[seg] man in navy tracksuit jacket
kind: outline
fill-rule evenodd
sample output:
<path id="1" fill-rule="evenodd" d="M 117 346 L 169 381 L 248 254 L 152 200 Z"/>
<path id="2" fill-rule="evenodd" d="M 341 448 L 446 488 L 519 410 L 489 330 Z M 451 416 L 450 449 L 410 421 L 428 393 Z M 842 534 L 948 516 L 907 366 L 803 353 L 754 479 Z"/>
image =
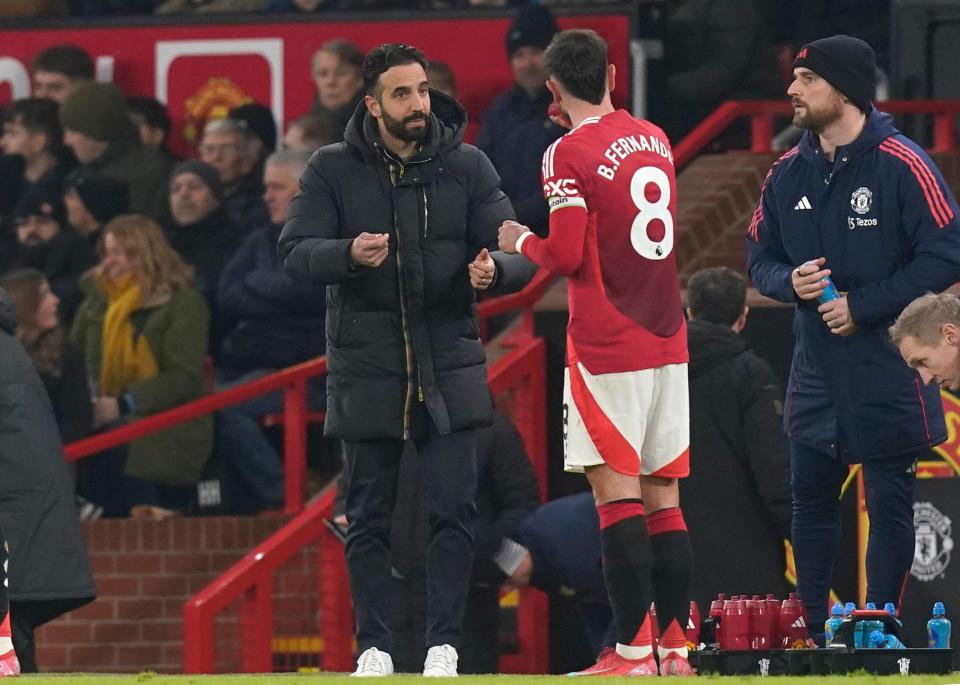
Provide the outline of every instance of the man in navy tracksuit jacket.
<path id="1" fill-rule="evenodd" d="M 925 387 L 888 338 L 887 329 L 910 301 L 928 291 L 939 292 L 960 279 L 960 227 L 957 204 L 935 165 L 919 147 L 894 128 L 891 117 L 872 108 L 870 100 L 875 89 L 874 52 L 864 41 L 837 35 L 804 45 L 793 62 L 795 79 L 788 90 L 794 106 L 794 123 L 807 130 L 798 146 L 784 154 L 769 171 L 747 237 L 750 276 L 762 294 L 797 305 L 793 328 L 796 340 L 783 423 L 790 438 L 793 497 L 793 538 L 800 595 L 808 606 L 812 637 L 822 639 L 831 576 L 840 536 L 838 493 L 851 464 L 863 463 L 870 528 L 867 555 L 867 601 L 898 603 L 914 554 L 913 491 L 916 458 L 947 438 L 937 386 Z M 828 274 L 842 297 L 824 305 L 817 302 Z"/>

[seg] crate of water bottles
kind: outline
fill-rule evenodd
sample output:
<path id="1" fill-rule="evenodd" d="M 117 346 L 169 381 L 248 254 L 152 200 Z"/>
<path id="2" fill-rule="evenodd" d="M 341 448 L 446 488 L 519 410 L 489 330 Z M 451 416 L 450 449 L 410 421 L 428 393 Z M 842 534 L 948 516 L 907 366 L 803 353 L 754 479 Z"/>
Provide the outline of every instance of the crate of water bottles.
<path id="1" fill-rule="evenodd" d="M 691 654 L 691 662 L 699 673 L 779 675 L 836 674 L 861 669 L 875 674 L 947 673 L 951 671 L 952 650 L 950 646 L 951 625 L 942 603 L 936 602 L 927 625 L 928 646 L 910 648 L 905 643 L 901 624 L 893 604 L 887 604 L 882 610 L 870 603 L 860 610 L 852 603 L 834 605 L 824 627 L 825 647 L 820 647 L 811 639 L 806 608 L 796 594 L 792 593 L 782 602 L 771 595 L 746 597 L 720 595 L 713 603 L 696 639 L 688 633 L 688 639 L 699 648 Z"/>

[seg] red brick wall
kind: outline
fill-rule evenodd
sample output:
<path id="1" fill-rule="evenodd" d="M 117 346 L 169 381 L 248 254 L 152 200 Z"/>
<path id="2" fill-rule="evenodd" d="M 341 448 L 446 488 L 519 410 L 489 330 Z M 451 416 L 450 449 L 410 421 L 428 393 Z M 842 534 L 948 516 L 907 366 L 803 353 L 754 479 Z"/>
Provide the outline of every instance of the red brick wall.
<path id="1" fill-rule="evenodd" d="M 744 236 L 758 202 L 762 183 L 770 166 L 779 155 L 732 152 L 727 154 L 701 156 L 689 165 L 678 177 L 677 256 L 682 284 L 698 269 L 716 266 L 727 266 L 742 273 L 746 272 L 746 251 Z M 960 155 L 932 155 L 955 195 L 960 195 Z"/>
<path id="2" fill-rule="evenodd" d="M 42 671 L 131 672 L 150 670 L 161 672 L 183 672 L 182 613 L 184 602 L 287 521 L 281 516 L 258 517 L 181 518 L 155 522 L 122 519 L 94 521 L 83 525 L 99 598 L 91 604 L 58 619 L 37 631 L 38 662 Z M 238 626 L 227 626 L 227 636 L 237 649 Z M 237 612 L 217 624 L 236 622 Z M 302 561 L 293 568 L 302 576 L 304 570 Z M 297 591 L 310 590 L 300 584 Z"/>

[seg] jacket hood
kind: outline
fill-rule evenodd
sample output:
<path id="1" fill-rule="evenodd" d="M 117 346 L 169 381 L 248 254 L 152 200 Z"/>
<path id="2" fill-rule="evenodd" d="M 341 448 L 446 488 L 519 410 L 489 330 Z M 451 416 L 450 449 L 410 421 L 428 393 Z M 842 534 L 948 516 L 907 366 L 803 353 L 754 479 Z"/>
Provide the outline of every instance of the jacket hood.
<path id="1" fill-rule="evenodd" d="M 0 328 L 11 335 L 15 333 L 16 328 L 18 324 L 18 318 L 13 304 L 7 293 L 0 287 Z"/>
<path id="2" fill-rule="evenodd" d="M 894 125 L 892 116 L 873 108 L 868 115 L 864 129 L 856 139 L 841 148 L 854 155 L 861 154 L 875 147 L 888 138 L 901 133 Z M 812 158 L 817 156 L 821 148 L 818 135 L 807 129 L 803 135 L 799 144 L 799 152 L 806 158 Z"/>
<path id="3" fill-rule="evenodd" d="M 413 159 L 426 158 L 445 153 L 462 143 L 467 123 L 467 112 L 460 103 L 445 94 L 431 88 L 430 92 L 431 110 L 427 135 L 421 145 L 421 149 Z M 358 104 L 345 130 L 345 142 L 365 154 L 378 157 L 377 149 L 382 143 L 375 117 L 369 114 L 365 103 L 362 99 Z"/>
<path id="4" fill-rule="evenodd" d="M 728 327 L 719 324 L 696 320 L 688 321 L 689 377 L 694 378 L 704 375 L 717 366 L 747 350 L 749 345 L 738 334 Z"/>

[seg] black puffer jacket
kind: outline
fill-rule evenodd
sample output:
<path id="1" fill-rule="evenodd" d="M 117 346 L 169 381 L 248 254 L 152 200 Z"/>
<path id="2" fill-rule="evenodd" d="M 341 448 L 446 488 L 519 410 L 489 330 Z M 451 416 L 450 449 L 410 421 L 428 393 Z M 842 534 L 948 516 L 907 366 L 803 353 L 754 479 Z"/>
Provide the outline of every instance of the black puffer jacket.
<path id="1" fill-rule="evenodd" d="M 509 200 L 498 188 L 499 178 L 486 156 L 474 146 L 461 143 L 467 117 L 459 103 L 433 90 L 429 132 L 418 153 L 404 163 L 388 159 L 374 119 L 361 103 L 346 129 L 345 142 L 321 148 L 313 155 L 301 179 L 301 191 L 294 199 L 278 245 L 286 269 L 292 276 L 327 286 L 327 352 L 329 361 L 327 435 L 353 440 L 411 437 L 410 417 L 421 397 L 439 432 L 490 425 L 492 408 L 486 385 L 485 353 L 478 335 L 475 294 L 469 283 L 467 267 L 482 247 L 496 250 L 498 225 L 514 216 Z M 355 267 L 349 254 L 353 238 L 362 232 L 389 233 L 389 257 L 377 268 Z M 522 256 L 497 253 L 496 293 L 519 289 L 532 277 L 536 267 Z"/>

